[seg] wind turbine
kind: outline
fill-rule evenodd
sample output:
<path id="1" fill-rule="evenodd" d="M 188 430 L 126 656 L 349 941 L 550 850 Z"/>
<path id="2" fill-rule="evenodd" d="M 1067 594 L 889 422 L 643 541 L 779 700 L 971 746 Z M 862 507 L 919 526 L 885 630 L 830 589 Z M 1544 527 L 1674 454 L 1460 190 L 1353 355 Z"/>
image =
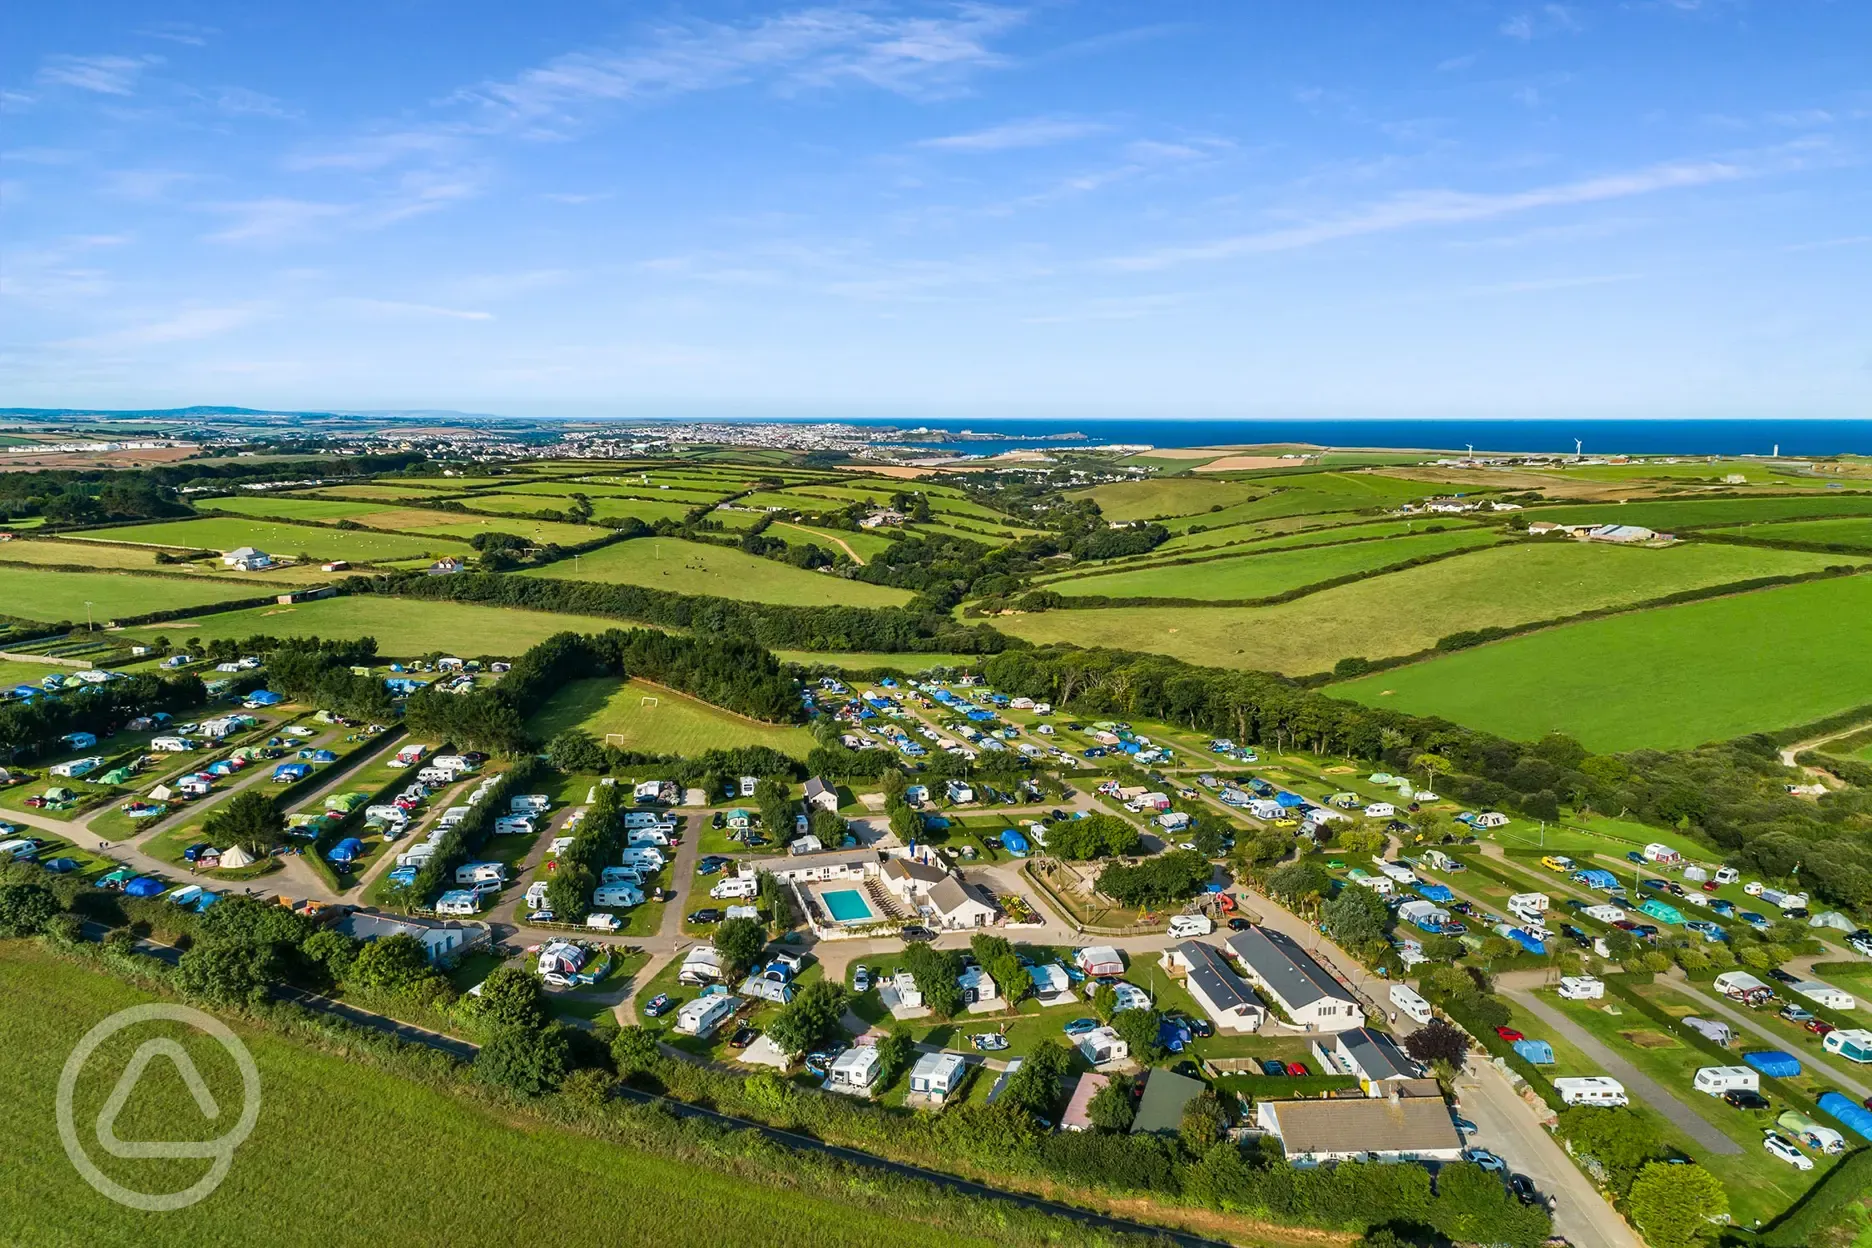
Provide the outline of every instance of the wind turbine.
<path id="1" fill-rule="evenodd" d="M 1576 459 L 1583 458 L 1583 443 L 1580 439 L 1576 439 Z"/>

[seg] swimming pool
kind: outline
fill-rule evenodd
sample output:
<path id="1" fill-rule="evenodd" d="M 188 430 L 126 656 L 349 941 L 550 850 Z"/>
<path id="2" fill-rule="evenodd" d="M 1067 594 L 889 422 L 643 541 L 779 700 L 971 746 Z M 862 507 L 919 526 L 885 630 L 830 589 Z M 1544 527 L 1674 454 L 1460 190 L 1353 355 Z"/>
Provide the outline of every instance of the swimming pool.
<path id="1" fill-rule="evenodd" d="M 833 919 L 841 923 L 860 921 L 874 917 L 872 911 L 859 891 L 851 889 L 821 891 L 820 895 Z"/>

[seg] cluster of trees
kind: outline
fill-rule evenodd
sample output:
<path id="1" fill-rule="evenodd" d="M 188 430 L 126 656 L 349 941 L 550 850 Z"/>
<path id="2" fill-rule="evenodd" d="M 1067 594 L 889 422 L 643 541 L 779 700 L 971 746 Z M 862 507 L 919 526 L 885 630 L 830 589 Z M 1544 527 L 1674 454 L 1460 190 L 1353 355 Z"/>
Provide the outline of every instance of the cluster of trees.
<path id="1" fill-rule="evenodd" d="M 1147 553 L 1168 540 L 1172 534 L 1161 524 L 1140 522 L 1121 527 L 1092 532 L 1074 540 L 1069 550 L 1077 560 L 1100 560 Z"/>
<path id="2" fill-rule="evenodd" d="M 208 463 L 194 461 L 136 469 L 52 469 L 0 475 L 0 516 L 44 515 L 53 523 L 91 523 L 109 520 L 129 520 L 190 514 L 190 508 L 178 500 L 178 487 L 212 488 L 260 480 L 296 480 L 315 475 L 326 479 L 399 469 L 420 455 L 324 457 L 314 460 Z"/>
<path id="3" fill-rule="evenodd" d="M 781 1051 L 790 1055 L 805 1053 L 823 1042 L 845 1036 L 841 1022 L 849 996 L 842 985 L 824 978 L 805 984 L 765 1027 L 765 1035 Z"/>
<path id="4" fill-rule="evenodd" d="M 977 963 L 995 983 L 1002 998 L 1012 1007 L 1033 992 L 1032 975 L 1021 962 L 1012 945 L 1007 939 L 988 933 L 975 933 L 970 940 L 970 949 Z"/>
<path id="5" fill-rule="evenodd" d="M 549 878 L 546 889 L 547 905 L 561 922 L 578 922 L 590 911 L 593 891 L 599 884 L 603 867 L 614 862 L 622 847 L 624 835 L 620 813 L 621 785 L 598 785 L 592 801 L 579 825 L 572 844 L 558 855 L 558 865 Z"/>
<path id="6" fill-rule="evenodd" d="M 1720 1180 L 1699 1165 L 1681 1164 L 1653 1121 L 1629 1110 L 1574 1107 L 1559 1114 L 1555 1133 L 1599 1175 L 1635 1225 L 1655 1248 L 1686 1248 L 1715 1236 L 1728 1209 L 1728 1196 Z"/>
<path id="7" fill-rule="evenodd" d="M 1136 853 L 1142 836 L 1132 824 L 1117 816 L 1106 814 L 1093 814 L 1083 818 L 1063 821 L 1048 827 L 1046 852 L 1070 860 L 1088 860 L 1104 857 L 1119 857 Z"/>
<path id="8" fill-rule="evenodd" d="M 1173 850 L 1133 865 L 1112 862 L 1100 872 L 1095 885 L 1097 891 L 1120 905 L 1142 907 L 1169 904 L 1192 896 L 1213 877 L 1213 865 L 1198 851 Z"/>
<path id="9" fill-rule="evenodd" d="M 705 596 L 690 596 L 636 586 L 479 573 L 443 577 L 403 574 L 348 578 L 347 585 L 353 592 L 375 592 L 422 599 L 467 602 L 626 619 L 713 636 L 750 640 L 770 648 L 834 651 L 989 653 L 1015 643 L 992 629 L 965 626 L 943 610 L 920 607 L 886 608 L 785 606 Z"/>
<path id="10" fill-rule="evenodd" d="M 204 705 L 207 699 L 204 683 L 195 674 L 138 674 L 122 679 L 0 704 L 0 758 L 18 758 L 54 748 L 64 735 L 85 730 L 103 738 L 136 717 L 161 711 L 173 714 Z"/>
<path id="11" fill-rule="evenodd" d="M 216 806 L 202 825 L 202 836 L 221 850 L 238 845 L 259 858 L 286 842 L 286 822 L 273 795 L 258 788 L 247 788 Z"/>
<path id="12" fill-rule="evenodd" d="M 807 772 L 794 758 L 766 746 L 748 746 L 709 750 L 691 757 L 625 750 L 602 743 L 587 730 L 575 728 L 562 731 L 547 743 L 546 756 L 556 769 L 572 774 L 608 774 L 615 771 L 654 769 L 684 787 L 700 787 L 712 795 L 726 792 L 728 784 L 742 776 L 771 777 L 801 779 Z"/>
<path id="13" fill-rule="evenodd" d="M 352 673 L 352 665 L 367 665 L 375 655 L 375 639 L 366 637 L 354 643 L 323 644 L 316 638 L 293 640 L 265 651 L 268 686 L 292 699 L 306 701 L 339 714 L 367 720 L 386 721 L 393 713 L 393 704 L 381 678 L 374 675 Z"/>

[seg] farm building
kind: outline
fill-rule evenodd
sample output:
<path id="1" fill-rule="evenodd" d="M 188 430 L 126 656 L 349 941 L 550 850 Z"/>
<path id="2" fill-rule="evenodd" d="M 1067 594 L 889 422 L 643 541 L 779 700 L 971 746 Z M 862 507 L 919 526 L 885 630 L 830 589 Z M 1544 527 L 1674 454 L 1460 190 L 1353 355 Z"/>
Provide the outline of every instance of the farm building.
<path id="1" fill-rule="evenodd" d="M 1296 1025 L 1319 1031 L 1344 1031 L 1364 1026 L 1366 1014 L 1352 993 L 1289 936 L 1256 925 L 1228 940 L 1227 945 L 1245 967 L 1249 981 L 1268 995 Z"/>
<path id="2" fill-rule="evenodd" d="M 1163 958 L 1167 969 L 1184 971 L 1186 989 L 1220 1029 L 1236 1032 L 1255 1032 L 1266 1019 L 1267 1009 L 1216 946 L 1192 939 L 1167 950 Z"/>
<path id="3" fill-rule="evenodd" d="M 1464 1146 L 1444 1101 L 1438 1096 L 1385 1096 L 1368 1098 L 1333 1098 L 1298 1100 L 1261 1100 L 1256 1107 L 1256 1124 L 1280 1142 L 1286 1161 L 1297 1166 L 1312 1166 L 1341 1161 L 1360 1160 L 1382 1162 L 1455 1162 L 1461 1158 Z"/>

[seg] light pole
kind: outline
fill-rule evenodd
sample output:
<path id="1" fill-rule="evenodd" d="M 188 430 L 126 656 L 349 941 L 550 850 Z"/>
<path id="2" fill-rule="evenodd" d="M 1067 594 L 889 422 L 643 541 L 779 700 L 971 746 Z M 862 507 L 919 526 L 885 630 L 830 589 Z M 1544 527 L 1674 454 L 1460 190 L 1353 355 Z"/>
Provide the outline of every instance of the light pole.
<path id="1" fill-rule="evenodd" d="M 85 604 L 87 609 L 87 631 L 94 631 L 94 625 L 92 619 L 92 602 L 87 600 Z"/>

